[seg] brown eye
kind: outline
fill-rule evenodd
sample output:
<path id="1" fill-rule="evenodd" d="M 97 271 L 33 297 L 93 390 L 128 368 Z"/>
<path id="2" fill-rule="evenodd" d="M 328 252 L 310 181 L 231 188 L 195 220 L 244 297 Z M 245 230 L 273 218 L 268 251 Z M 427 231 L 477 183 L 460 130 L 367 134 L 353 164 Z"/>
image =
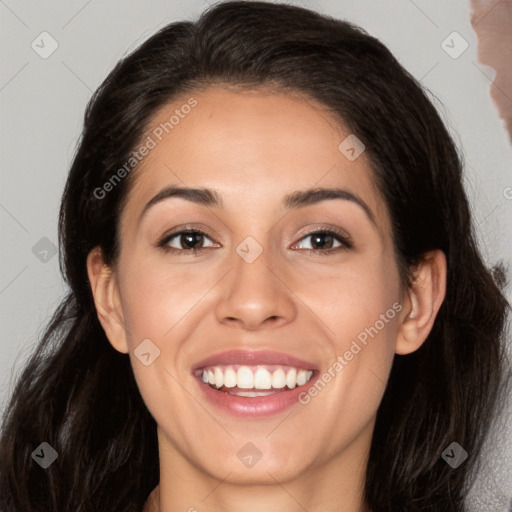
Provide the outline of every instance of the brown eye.
<path id="1" fill-rule="evenodd" d="M 325 229 L 312 232 L 303 237 L 301 240 L 311 238 L 310 248 L 306 247 L 307 248 L 302 247 L 303 249 L 321 253 L 329 253 L 352 248 L 352 244 L 347 238 L 347 237 L 337 232 L 330 229 L 328 230 Z M 338 246 L 334 246 L 336 242 L 339 242 Z"/>
<path id="2" fill-rule="evenodd" d="M 196 253 L 208 247 L 201 246 L 204 238 L 209 238 L 207 234 L 199 230 L 186 230 L 178 232 L 165 236 L 157 245 L 165 250 L 175 252 L 191 252 Z M 171 246 L 171 243 L 177 245 L 182 247 L 175 247 Z"/>

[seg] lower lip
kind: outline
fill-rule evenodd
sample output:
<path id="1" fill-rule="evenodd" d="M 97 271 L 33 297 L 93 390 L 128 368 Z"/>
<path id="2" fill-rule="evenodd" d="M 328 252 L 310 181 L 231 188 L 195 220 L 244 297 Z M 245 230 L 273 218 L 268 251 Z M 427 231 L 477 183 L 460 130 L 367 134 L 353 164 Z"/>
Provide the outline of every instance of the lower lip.
<path id="1" fill-rule="evenodd" d="M 310 380 L 304 385 L 269 395 L 257 397 L 246 397 L 234 395 L 221 391 L 219 391 L 206 384 L 201 380 L 197 378 L 196 379 L 202 391 L 209 402 L 223 410 L 233 415 L 240 417 L 252 417 L 257 418 L 270 416 L 282 412 L 295 404 L 299 403 L 298 399 L 299 395 L 310 387 L 317 376 L 315 371 Z"/>

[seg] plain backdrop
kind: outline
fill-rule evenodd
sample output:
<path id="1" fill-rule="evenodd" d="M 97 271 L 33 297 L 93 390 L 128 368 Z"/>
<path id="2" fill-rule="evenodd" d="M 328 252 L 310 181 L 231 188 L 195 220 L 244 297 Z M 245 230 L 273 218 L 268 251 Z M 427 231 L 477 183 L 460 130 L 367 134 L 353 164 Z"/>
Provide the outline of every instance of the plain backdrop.
<path id="1" fill-rule="evenodd" d="M 5 407 L 15 376 L 34 347 L 44 327 L 66 290 L 59 271 L 58 256 L 53 253 L 57 240 L 57 221 L 60 198 L 81 129 L 85 106 L 91 95 L 119 59 L 165 24 L 186 18 L 193 19 L 209 4 L 204 0 L 156 0 L 149 2 L 133 0 L 55 0 L 51 2 L 38 0 L 0 0 L 1 31 L 0 126 L 1 181 L 0 200 L 1 252 L 0 293 L 2 335 L 0 341 L 0 406 Z M 356 23 L 386 44 L 404 66 L 430 90 L 431 97 L 465 157 L 467 194 L 474 208 L 474 220 L 488 266 L 503 261 L 512 269 L 512 148 L 489 92 L 494 70 L 478 64 L 476 36 L 470 24 L 470 2 L 438 0 L 395 0 L 383 2 L 367 0 L 320 0 L 289 2 Z M 484 453 L 485 465 L 470 499 L 471 511 L 506 512 L 512 495 L 512 446 L 510 426 L 491 439 Z M 467 42 L 468 48 L 457 59 L 445 52 L 441 43 L 455 31 Z M 45 59 L 32 46 L 45 37 L 47 51 L 55 39 L 58 48 Z M 503 418 L 510 420 L 510 408 L 503 404 Z"/>

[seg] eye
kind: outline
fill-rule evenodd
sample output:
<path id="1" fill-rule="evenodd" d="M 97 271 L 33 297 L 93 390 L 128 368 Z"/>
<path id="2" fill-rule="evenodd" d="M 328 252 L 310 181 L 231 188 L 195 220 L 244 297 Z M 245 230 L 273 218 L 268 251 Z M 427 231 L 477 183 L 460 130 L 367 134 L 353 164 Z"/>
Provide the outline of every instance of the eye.
<path id="1" fill-rule="evenodd" d="M 327 254 L 344 250 L 351 249 L 353 246 L 347 235 L 333 229 L 321 229 L 309 233 L 300 240 L 304 240 L 311 237 L 311 248 L 305 247 L 300 248 L 311 251 L 315 253 Z M 335 241 L 338 241 L 339 245 L 338 247 L 333 247 Z"/>
<path id="2" fill-rule="evenodd" d="M 159 241 L 157 245 L 166 251 L 177 253 L 196 253 L 206 248 L 201 246 L 201 238 L 205 237 L 211 240 L 209 236 L 201 230 L 187 229 L 164 236 L 164 238 Z M 172 246 L 171 243 L 181 245 L 182 248 L 177 248 Z"/>
<path id="3" fill-rule="evenodd" d="M 203 246 L 201 242 L 205 238 L 211 240 L 211 238 L 203 231 L 196 229 L 186 229 L 164 236 L 156 245 L 167 252 L 171 252 L 177 254 L 195 254 L 209 247 Z M 298 244 L 303 240 L 311 238 L 310 248 L 306 247 L 298 247 L 301 249 L 310 251 L 314 253 L 327 254 L 349 249 L 353 248 L 353 244 L 345 233 L 329 228 L 331 229 L 318 229 L 309 233 L 302 237 Z M 215 243 L 209 246 L 210 247 L 215 247 Z M 336 240 L 339 245 L 335 247 Z M 176 244 L 182 247 L 175 247 Z"/>

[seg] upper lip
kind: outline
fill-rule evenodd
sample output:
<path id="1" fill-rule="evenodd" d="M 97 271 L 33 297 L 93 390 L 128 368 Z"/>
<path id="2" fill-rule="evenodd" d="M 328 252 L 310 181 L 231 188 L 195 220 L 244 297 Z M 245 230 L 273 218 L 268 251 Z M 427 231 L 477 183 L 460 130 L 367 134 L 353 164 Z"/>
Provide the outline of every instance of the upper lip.
<path id="1" fill-rule="evenodd" d="M 193 367 L 193 371 L 209 366 L 237 364 L 244 365 L 280 365 L 294 367 L 300 369 L 313 370 L 317 369 L 315 364 L 298 358 L 289 354 L 268 350 L 229 350 L 208 357 L 202 360 Z"/>

